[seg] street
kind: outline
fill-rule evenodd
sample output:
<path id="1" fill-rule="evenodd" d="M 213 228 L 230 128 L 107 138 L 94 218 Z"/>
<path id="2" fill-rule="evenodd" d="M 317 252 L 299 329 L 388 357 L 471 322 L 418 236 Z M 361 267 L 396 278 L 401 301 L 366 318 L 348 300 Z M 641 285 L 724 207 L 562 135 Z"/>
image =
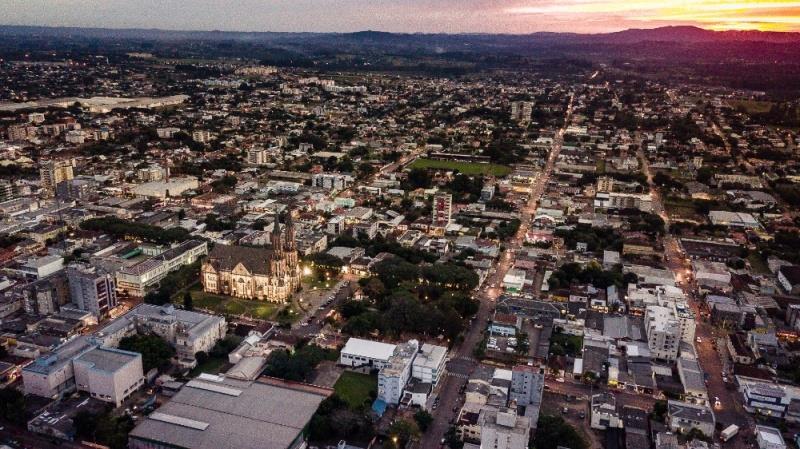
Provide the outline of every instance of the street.
<path id="1" fill-rule="evenodd" d="M 513 248 L 521 246 L 552 172 L 563 142 L 563 135 L 571 117 L 574 96 L 571 96 L 567 107 L 563 128 L 558 131 L 545 166 L 540 176 L 534 181 L 527 205 L 522 212 L 521 224 L 515 237 L 509 241 L 509 248 L 500 257 L 493 272 L 487 279 L 482 289 L 476 293 L 476 298 L 480 300 L 480 306 L 472 325 L 468 329 L 463 342 L 454 346 L 450 354 L 451 359 L 459 359 L 462 365 L 466 362 L 466 366 L 461 370 L 469 369 L 470 373 L 478 364 L 472 357 L 473 351 L 480 341 L 495 300 L 501 295 L 501 283 L 506 273 L 513 265 Z M 448 365 L 448 373 L 442 382 L 438 396 L 440 401 L 439 408 L 433 414 L 434 420 L 427 432 L 421 437 L 420 447 L 424 449 L 432 449 L 441 447 L 441 439 L 450 427 L 450 422 L 455 416 L 461 403 L 460 389 L 465 381 L 463 373 L 451 373 Z"/>

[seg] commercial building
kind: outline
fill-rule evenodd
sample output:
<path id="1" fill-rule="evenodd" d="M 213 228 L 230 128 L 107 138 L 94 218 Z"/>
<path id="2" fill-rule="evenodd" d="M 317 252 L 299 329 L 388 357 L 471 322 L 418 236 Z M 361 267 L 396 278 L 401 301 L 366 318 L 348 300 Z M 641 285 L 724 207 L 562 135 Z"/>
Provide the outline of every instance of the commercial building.
<path id="1" fill-rule="evenodd" d="M 207 375 L 202 375 L 190 381 L 165 404 L 145 418 L 130 432 L 128 448 L 133 449 L 174 449 L 178 448 L 209 449 L 233 448 L 294 449 L 306 447 L 304 431 L 321 402 L 333 393 L 331 389 L 265 378 L 254 381 L 246 381 Z"/>
<path id="2" fill-rule="evenodd" d="M 197 189 L 199 185 L 197 178 L 189 176 L 190 177 L 174 177 L 158 181 L 152 181 L 135 186 L 132 190 L 133 195 L 162 199 L 170 197 L 177 197 L 189 190 Z"/>
<path id="3" fill-rule="evenodd" d="M 142 357 L 139 353 L 110 348 L 96 347 L 81 354 L 73 360 L 73 368 L 77 390 L 88 392 L 92 398 L 112 403 L 117 407 L 144 384 Z"/>
<path id="4" fill-rule="evenodd" d="M 86 336 L 82 336 L 68 342 L 47 355 L 36 359 L 31 363 L 23 368 L 22 374 L 25 393 L 48 398 L 55 398 L 75 391 L 75 379 L 72 360 L 77 356 L 95 347 Z"/>
<path id="5" fill-rule="evenodd" d="M 80 310 L 87 311 L 99 318 L 105 318 L 117 304 L 114 276 L 101 268 L 84 264 L 72 264 L 67 267 L 67 272 L 71 301 Z"/>
<path id="6" fill-rule="evenodd" d="M 761 425 L 756 425 L 755 428 L 756 439 L 759 449 L 786 449 L 786 444 L 779 429 Z"/>
<path id="7" fill-rule="evenodd" d="M 118 406 L 143 384 L 142 355 L 137 353 L 101 347 L 90 337 L 82 336 L 68 342 L 47 355 L 37 359 L 22 370 L 24 388 L 26 393 L 49 398 L 61 397 L 76 390 L 88 392 L 91 397 L 103 401 L 112 403 Z"/>
<path id="8" fill-rule="evenodd" d="M 227 324 L 224 317 L 180 309 L 176 309 L 171 305 L 159 306 L 148 304 L 140 304 L 124 315 L 111 322 L 94 334 L 94 339 L 100 344 L 107 347 L 117 347 L 122 338 L 137 334 L 156 334 L 175 347 L 178 364 L 187 368 L 193 368 L 196 364 L 195 355 L 199 352 L 208 352 L 213 348 L 217 341 L 225 337 L 227 330 Z"/>
<path id="9" fill-rule="evenodd" d="M 793 398 L 787 391 L 785 387 L 765 382 L 745 382 L 740 388 L 743 399 L 743 405 L 746 411 L 780 419 L 786 415 L 787 409 Z"/>
<path id="10" fill-rule="evenodd" d="M 21 274 L 30 278 L 37 279 L 41 279 L 51 275 L 63 269 L 63 257 L 59 255 L 49 255 L 41 257 L 29 259 L 18 268 Z"/>
<path id="11" fill-rule="evenodd" d="M 389 364 L 389 360 L 395 352 L 396 345 L 350 337 L 340 353 L 339 364 L 352 368 L 367 367 L 375 369 L 381 369 Z"/>
<path id="12" fill-rule="evenodd" d="M 483 449 L 526 449 L 529 443 L 531 427 L 531 422 L 529 418 L 524 416 L 518 416 L 515 407 L 502 407 L 497 409 L 490 408 L 481 410 L 478 420 L 480 428 L 480 447 Z"/>
<path id="13" fill-rule="evenodd" d="M 163 279 L 169 272 L 174 271 L 185 265 L 193 263 L 201 256 L 208 254 L 207 242 L 199 240 L 189 240 L 135 265 L 120 269 L 116 274 L 117 290 L 132 296 L 141 297 L 145 295 L 147 289 L 155 285 Z"/>

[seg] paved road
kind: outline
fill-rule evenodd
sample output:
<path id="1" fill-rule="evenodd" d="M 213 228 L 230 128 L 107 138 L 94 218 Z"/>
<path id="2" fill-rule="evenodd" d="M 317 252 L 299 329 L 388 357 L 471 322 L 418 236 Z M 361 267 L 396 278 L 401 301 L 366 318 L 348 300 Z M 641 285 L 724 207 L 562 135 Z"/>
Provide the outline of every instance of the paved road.
<path id="1" fill-rule="evenodd" d="M 723 363 L 724 345 L 714 345 L 715 340 L 723 335 L 704 319 L 705 312 L 701 302 L 696 295 L 696 286 L 692 275 L 690 262 L 681 249 L 675 236 L 667 235 L 664 240 L 665 262 L 668 268 L 673 271 L 680 286 L 686 295 L 689 303 L 697 318 L 696 337 L 700 337 L 700 342 L 695 342 L 697 357 L 702 369 L 709 377 L 707 384 L 708 394 L 712 407 L 717 397 L 721 405 L 714 410 L 717 421 L 726 425 L 737 423 L 742 429 L 739 435 L 722 445 L 729 448 L 742 449 L 747 448 L 746 438 L 755 424 L 752 416 L 743 409 L 740 393 L 723 382 L 722 375 L 725 367 Z M 671 221 L 665 210 L 660 192 L 652 182 L 652 174 L 640 141 L 638 152 L 643 171 L 647 177 L 653 200 L 654 212 L 663 217 L 667 230 Z"/>
<path id="2" fill-rule="evenodd" d="M 564 130 L 571 120 L 574 96 L 571 96 L 566 112 L 564 126 L 557 133 L 545 167 L 532 188 L 528 203 L 522 212 L 521 225 L 515 237 L 508 242 L 508 248 L 501 256 L 493 272 L 486 281 L 482 290 L 475 295 L 480 301 L 480 307 L 473 324 L 468 330 L 462 343 L 455 346 L 451 352 L 451 359 L 458 359 L 458 368 L 454 367 L 453 373 L 449 373 L 441 383 L 438 395 L 440 401 L 438 409 L 433 413 L 434 421 L 427 432 L 422 437 L 420 444 L 421 449 L 432 449 L 441 447 L 441 439 L 448 429 L 462 403 L 460 389 L 466 378 L 477 366 L 477 361 L 470 360 L 474 349 L 482 339 L 482 333 L 495 301 L 500 296 L 502 279 L 513 264 L 513 248 L 521 246 L 542 195 L 548 182 L 562 145 Z"/>

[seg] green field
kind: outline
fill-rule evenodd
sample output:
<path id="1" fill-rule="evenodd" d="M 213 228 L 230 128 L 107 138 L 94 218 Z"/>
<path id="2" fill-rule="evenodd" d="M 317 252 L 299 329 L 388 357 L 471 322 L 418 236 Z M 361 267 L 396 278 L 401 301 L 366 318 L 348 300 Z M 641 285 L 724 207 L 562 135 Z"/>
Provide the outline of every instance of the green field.
<path id="1" fill-rule="evenodd" d="M 377 380 L 376 376 L 358 373 L 350 371 L 344 371 L 334 385 L 334 389 L 337 395 L 347 402 L 351 409 L 358 409 L 363 405 L 371 401 L 370 392 L 377 392 Z"/>
<path id="2" fill-rule="evenodd" d="M 190 373 L 190 377 L 195 377 L 202 373 L 214 374 L 218 374 L 221 370 L 228 362 L 226 357 L 210 357 L 202 363 L 197 365 Z"/>
<path id="3" fill-rule="evenodd" d="M 198 290 L 191 290 L 193 306 L 199 309 L 207 309 L 219 314 L 228 315 L 243 315 L 257 319 L 272 319 L 280 309 L 280 305 L 272 303 L 260 301 L 253 301 L 211 294 Z"/>
<path id="4" fill-rule="evenodd" d="M 728 102 L 733 109 L 737 109 L 741 106 L 748 114 L 759 113 L 764 113 L 769 112 L 774 103 L 769 101 L 743 100 L 732 100 Z"/>
<path id="5" fill-rule="evenodd" d="M 416 160 L 409 165 L 409 168 L 430 169 L 456 170 L 460 173 L 467 175 L 490 175 L 498 177 L 502 177 L 511 173 L 511 167 L 497 164 L 466 162 L 441 160 L 427 159 L 422 158 Z"/>

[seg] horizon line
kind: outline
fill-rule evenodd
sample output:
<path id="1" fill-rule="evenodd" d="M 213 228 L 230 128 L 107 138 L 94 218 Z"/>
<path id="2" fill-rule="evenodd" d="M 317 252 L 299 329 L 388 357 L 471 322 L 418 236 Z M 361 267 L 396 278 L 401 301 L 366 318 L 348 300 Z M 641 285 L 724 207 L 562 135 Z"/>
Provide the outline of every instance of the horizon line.
<path id="1" fill-rule="evenodd" d="M 466 35 L 503 36 L 523 36 L 539 34 L 590 36 L 614 34 L 632 31 L 648 31 L 670 29 L 694 29 L 714 34 L 733 33 L 737 34 L 746 33 L 781 35 L 800 34 L 800 31 L 784 31 L 749 29 L 722 29 L 706 28 L 696 25 L 670 25 L 656 26 L 651 28 L 639 27 L 625 28 L 613 31 L 589 33 L 562 31 L 534 31 L 523 33 L 482 32 L 461 32 L 455 33 L 451 32 L 407 31 L 387 31 L 372 29 L 365 29 L 353 31 L 276 31 L 264 30 L 260 31 L 244 30 L 204 29 L 180 29 L 164 28 L 85 26 L 41 25 L 19 24 L 10 24 L 0 23 L 0 27 L 15 28 L 73 29 L 78 30 L 138 31 L 152 31 L 182 33 L 228 33 L 251 34 L 331 34 L 342 35 L 371 32 L 398 35 L 444 35 L 453 36 Z"/>

